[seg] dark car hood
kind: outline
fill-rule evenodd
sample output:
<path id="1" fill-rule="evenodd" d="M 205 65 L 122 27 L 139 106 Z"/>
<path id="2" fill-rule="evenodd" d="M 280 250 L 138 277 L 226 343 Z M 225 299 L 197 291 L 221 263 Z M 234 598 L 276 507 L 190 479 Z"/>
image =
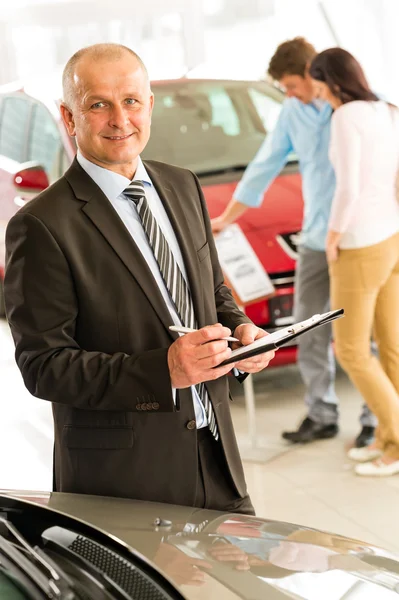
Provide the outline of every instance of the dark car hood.
<path id="1" fill-rule="evenodd" d="M 399 558 L 386 551 L 355 540 L 287 523 L 193 508 L 121 499 L 56 493 L 41 493 L 0 491 L 1 495 L 26 500 L 63 513 L 100 529 L 133 548 L 158 567 L 175 585 L 187 599 L 205 599 L 231 600 L 239 598 L 254 600 L 280 600 L 287 598 L 314 600 L 340 600 L 352 598 L 368 600 L 383 600 L 396 597 L 399 590 Z M 220 548 L 224 549 L 230 543 L 250 555 L 251 570 L 238 570 L 240 562 L 220 561 Z M 193 562 L 200 560 L 208 562 L 204 585 L 198 586 L 190 581 L 189 573 Z"/>

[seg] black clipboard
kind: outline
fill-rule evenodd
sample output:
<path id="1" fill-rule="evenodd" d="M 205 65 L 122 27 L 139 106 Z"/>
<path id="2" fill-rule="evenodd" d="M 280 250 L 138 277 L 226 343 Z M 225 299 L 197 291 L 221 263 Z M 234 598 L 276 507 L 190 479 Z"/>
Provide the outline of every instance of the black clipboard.
<path id="1" fill-rule="evenodd" d="M 243 346 L 233 351 L 230 357 L 217 366 L 222 366 L 243 360 L 265 352 L 278 349 L 299 336 L 315 328 L 329 323 L 344 316 L 344 310 L 343 308 L 321 314 L 315 315 L 308 319 L 278 330 L 272 334 L 262 338 L 247 346 Z"/>

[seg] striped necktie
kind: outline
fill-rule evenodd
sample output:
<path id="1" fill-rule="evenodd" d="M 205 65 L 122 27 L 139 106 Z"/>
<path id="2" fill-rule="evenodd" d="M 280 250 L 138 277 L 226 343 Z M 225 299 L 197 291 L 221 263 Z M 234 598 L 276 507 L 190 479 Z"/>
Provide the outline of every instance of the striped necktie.
<path id="1" fill-rule="evenodd" d="M 194 308 L 190 291 L 165 237 L 149 207 L 145 194 L 143 181 L 133 180 L 123 192 L 135 205 L 145 233 L 154 255 L 164 282 L 174 306 L 183 326 L 197 329 L 197 324 L 194 312 Z M 200 399 L 204 407 L 208 422 L 208 426 L 215 439 L 218 440 L 219 436 L 213 407 L 204 383 L 200 383 L 195 386 Z"/>

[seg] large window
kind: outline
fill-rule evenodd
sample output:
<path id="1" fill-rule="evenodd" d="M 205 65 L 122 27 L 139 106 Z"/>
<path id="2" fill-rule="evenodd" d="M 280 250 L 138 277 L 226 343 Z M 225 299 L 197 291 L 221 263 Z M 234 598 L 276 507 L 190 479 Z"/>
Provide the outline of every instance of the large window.
<path id="1" fill-rule="evenodd" d="M 1 109 L 0 132 L 0 154 L 18 162 L 22 162 L 26 160 L 27 129 L 31 110 L 31 102 L 25 98 L 15 96 L 11 96 L 3 99 Z"/>
<path id="2" fill-rule="evenodd" d="M 55 181 L 61 174 L 61 162 L 62 142 L 57 125 L 46 107 L 40 104 L 36 104 L 33 109 L 28 148 L 28 160 L 37 162 L 45 169 L 50 181 Z"/>
<path id="3" fill-rule="evenodd" d="M 273 130 L 281 109 L 283 96 L 264 82 L 220 81 L 203 81 L 183 80 L 172 83 L 158 83 L 153 86 L 155 97 L 151 137 L 148 145 L 143 153 L 143 157 L 167 162 L 191 169 L 199 174 L 209 173 L 244 167 L 251 161 L 267 134 Z"/>
<path id="4" fill-rule="evenodd" d="M 215 86 L 214 88 L 209 91 L 208 97 L 210 105 L 209 107 L 211 111 L 210 116 L 212 126 L 217 126 L 222 128 L 224 133 L 229 136 L 236 136 L 240 134 L 241 128 L 239 119 L 231 98 L 224 88 Z"/>
<path id="5" fill-rule="evenodd" d="M 254 105 L 263 122 L 266 132 L 271 132 L 274 128 L 281 110 L 281 103 L 276 100 L 265 93 L 265 91 L 258 88 L 251 87 L 247 90 Z"/>

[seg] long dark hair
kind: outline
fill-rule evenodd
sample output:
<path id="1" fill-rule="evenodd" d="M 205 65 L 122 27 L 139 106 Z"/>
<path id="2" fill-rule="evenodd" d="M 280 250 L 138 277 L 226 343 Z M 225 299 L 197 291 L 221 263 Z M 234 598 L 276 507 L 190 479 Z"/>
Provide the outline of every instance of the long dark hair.
<path id="1" fill-rule="evenodd" d="M 358 61 L 350 53 L 343 49 L 338 47 L 328 49 L 318 54 L 313 60 L 309 68 L 309 74 L 313 79 L 326 83 L 332 94 L 338 98 L 344 104 L 355 100 L 372 101 L 376 101 L 380 99 L 372 92 L 370 88 L 363 70 Z"/>

